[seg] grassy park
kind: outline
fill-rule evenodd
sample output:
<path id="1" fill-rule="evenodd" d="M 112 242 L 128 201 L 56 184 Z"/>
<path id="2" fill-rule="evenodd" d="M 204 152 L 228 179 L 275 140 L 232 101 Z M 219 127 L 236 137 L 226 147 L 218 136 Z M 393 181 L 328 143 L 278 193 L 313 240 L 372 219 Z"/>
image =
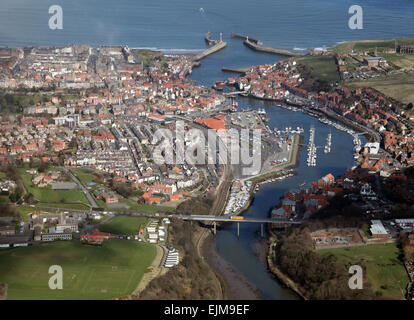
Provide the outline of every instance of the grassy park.
<path id="1" fill-rule="evenodd" d="M 115 234 L 130 234 L 128 235 L 138 234 L 140 227 L 144 227 L 148 219 L 144 217 L 138 217 L 118 216 L 113 219 L 109 222 L 99 227 L 100 231 L 105 232 L 109 232 Z"/>
<path id="2" fill-rule="evenodd" d="M 93 182 L 96 178 L 92 170 L 75 168 L 77 169 L 71 169 L 72 172 L 79 180 L 84 186 L 87 186 L 89 182 L 90 183 Z"/>
<path id="3" fill-rule="evenodd" d="M 311 73 L 312 78 L 326 81 L 331 82 L 335 81 L 335 82 L 339 81 L 339 76 L 338 69 L 333 56 L 306 56 L 293 59 L 298 62 L 297 63 L 308 66 L 312 71 L 312 75 Z"/>
<path id="4" fill-rule="evenodd" d="M 53 190 L 51 186 L 44 187 L 40 188 L 32 184 L 32 175 L 26 172 L 26 168 L 20 168 L 19 171 L 20 174 L 26 189 L 28 193 L 32 193 L 35 199 L 44 204 L 42 205 L 47 205 L 50 203 L 67 204 L 76 203 L 88 205 L 89 203 L 87 199 L 83 193 L 80 189 L 62 190 Z"/>
<path id="5" fill-rule="evenodd" d="M 101 246 L 95 246 L 83 245 L 79 242 L 71 241 L 60 241 L 27 247 L 0 251 L 0 283 L 8 283 L 7 299 L 111 299 L 130 294 L 138 285 L 147 268 L 152 262 L 156 254 L 156 247 L 151 245 L 134 241 L 118 240 L 111 240 L 106 242 Z M 51 290 L 48 286 L 48 280 L 52 276 L 48 274 L 49 266 L 58 264 L 63 268 L 63 290 Z"/>
<path id="6" fill-rule="evenodd" d="M 374 292 L 380 292 L 383 297 L 388 297 L 398 299 L 403 299 L 407 285 L 409 281 L 407 273 L 403 264 L 400 259 L 401 252 L 396 243 L 391 243 L 387 244 L 377 244 L 355 247 L 328 249 L 319 250 L 318 253 L 323 254 L 332 254 L 338 257 L 339 261 L 342 261 L 346 264 L 357 264 L 361 263 L 367 267 L 367 279 L 372 284 Z"/>

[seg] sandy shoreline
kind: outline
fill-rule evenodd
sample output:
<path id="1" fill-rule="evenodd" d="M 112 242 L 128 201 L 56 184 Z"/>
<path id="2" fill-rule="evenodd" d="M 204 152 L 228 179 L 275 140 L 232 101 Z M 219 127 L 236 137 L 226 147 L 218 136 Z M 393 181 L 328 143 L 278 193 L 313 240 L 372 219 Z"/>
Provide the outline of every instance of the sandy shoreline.
<path id="1" fill-rule="evenodd" d="M 248 281 L 246 277 L 237 270 L 233 268 L 233 266 L 217 253 L 216 246 L 215 237 L 211 233 L 204 241 L 201 249 L 202 255 L 207 262 L 211 269 L 215 271 L 219 278 L 224 290 L 225 298 L 232 300 L 258 300 L 262 298 L 260 293 L 257 288 Z"/>

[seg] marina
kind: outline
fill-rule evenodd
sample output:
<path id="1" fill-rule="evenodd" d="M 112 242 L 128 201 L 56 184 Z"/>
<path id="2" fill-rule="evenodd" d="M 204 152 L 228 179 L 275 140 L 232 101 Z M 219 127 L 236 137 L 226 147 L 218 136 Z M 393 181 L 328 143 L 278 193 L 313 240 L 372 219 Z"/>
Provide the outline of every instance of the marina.
<path id="1" fill-rule="evenodd" d="M 290 169 L 285 171 L 285 170 L 281 172 L 281 175 L 273 178 L 270 178 L 264 181 L 260 182 L 255 185 L 254 193 L 257 193 L 260 189 L 260 187 L 265 185 L 283 180 L 287 178 L 293 177 L 295 175 L 293 169 Z"/>
<path id="2" fill-rule="evenodd" d="M 327 136 L 331 131 L 334 144 L 345 151 L 341 153 L 333 153 L 328 157 L 320 157 L 316 167 L 307 167 L 307 152 L 300 153 L 298 167 L 289 172 L 286 170 L 286 178 L 276 179 L 272 177 L 253 187 L 252 191 L 254 196 L 247 210 L 243 212 L 243 217 L 268 217 L 269 210 L 279 203 L 281 196 L 288 191 L 300 188 L 320 178 L 322 173 L 331 172 L 335 175 L 340 174 L 352 166 L 352 149 L 353 145 L 351 136 L 344 132 L 328 126 L 319 121 L 316 117 L 309 115 L 305 112 L 296 112 L 287 108 L 275 108 L 278 103 L 254 100 L 243 98 L 237 98 L 240 110 L 255 110 L 264 109 L 269 119 L 269 126 L 277 138 L 288 138 L 294 134 L 300 134 L 308 141 L 310 132 L 309 128 L 313 126 L 315 130 L 314 145 L 325 145 Z M 260 226 L 248 225 L 240 225 L 240 237 L 237 237 L 237 224 L 229 224 L 222 228 L 216 237 L 217 252 L 247 277 L 247 279 L 256 285 L 260 291 L 263 299 L 297 299 L 293 293 L 282 286 L 267 273 L 266 269 L 256 255 L 256 245 L 260 231 Z"/>
<path id="3" fill-rule="evenodd" d="M 315 136 L 315 129 L 312 125 L 309 132 L 309 141 L 307 149 L 308 153 L 307 160 L 307 165 L 310 166 L 315 167 L 316 165 L 316 157 L 317 157 L 316 153 L 316 149 L 317 149 L 314 142 Z"/>
<path id="4" fill-rule="evenodd" d="M 353 140 L 354 148 L 353 147 L 354 155 L 354 159 L 358 159 L 362 146 L 362 143 L 360 138 L 360 134 L 356 132 L 352 129 L 336 122 L 330 120 L 326 118 L 319 118 L 319 121 L 323 123 L 331 126 L 337 129 L 345 132 L 352 136 Z M 327 138 L 327 144 L 325 148 L 325 150 L 329 150 L 328 152 L 324 152 L 326 153 L 330 152 L 331 140 L 330 136 L 328 136 L 329 140 Z"/>
<path id="5" fill-rule="evenodd" d="M 333 134 L 329 133 L 327 138 L 325 147 L 324 148 L 324 153 L 330 153 L 331 151 L 332 135 Z"/>
<path id="6" fill-rule="evenodd" d="M 279 130 L 276 128 L 273 129 L 274 132 L 277 137 L 285 137 L 292 134 L 302 134 L 304 131 L 304 129 L 300 127 L 295 128 L 297 129 L 292 129 L 292 127 L 286 127 L 285 130 Z"/>

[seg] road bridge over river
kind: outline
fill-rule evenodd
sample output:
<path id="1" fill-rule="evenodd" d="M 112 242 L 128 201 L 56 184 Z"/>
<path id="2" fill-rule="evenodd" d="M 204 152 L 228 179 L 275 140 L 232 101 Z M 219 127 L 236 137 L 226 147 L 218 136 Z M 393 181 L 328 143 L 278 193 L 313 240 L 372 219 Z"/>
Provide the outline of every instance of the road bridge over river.
<path id="1" fill-rule="evenodd" d="M 269 224 L 283 226 L 283 227 L 291 225 L 298 225 L 302 223 L 302 221 L 296 221 L 280 219 L 260 218 L 236 216 L 212 215 L 185 215 L 166 213 L 144 213 L 128 211 L 109 211 L 103 213 L 112 215 L 112 217 L 119 216 L 144 217 L 159 219 L 166 218 L 173 219 L 177 219 L 189 221 L 213 222 L 214 233 L 216 233 L 216 224 L 219 222 L 226 222 L 237 223 L 237 232 L 239 236 L 239 227 L 240 223 L 258 223 L 262 225 L 262 235 L 263 233 L 263 224 Z M 100 212 L 93 210 L 85 210 L 37 206 L 21 206 L 39 210 L 54 211 L 62 211 L 70 213 L 82 213 L 87 214 L 93 212 Z"/>

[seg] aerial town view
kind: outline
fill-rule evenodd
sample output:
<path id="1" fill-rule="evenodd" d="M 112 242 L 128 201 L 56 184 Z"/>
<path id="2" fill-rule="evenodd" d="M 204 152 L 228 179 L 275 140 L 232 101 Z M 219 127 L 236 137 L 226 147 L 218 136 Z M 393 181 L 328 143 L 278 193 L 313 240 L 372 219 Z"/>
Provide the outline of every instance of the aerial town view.
<path id="1" fill-rule="evenodd" d="M 3 0 L 0 5 L 0 300 L 244 300 L 243 305 L 204 310 L 167 304 L 160 314 L 199 317 L 201 313 L 249 315 L 248 303 L 257 300 L 414 300 L 414 20 L 414 2 L 401 0 L 393 4 L 376 0 L 353 3 L 346 1 L 266 0 L 259 2 L 182 1 L 174 2 L 159 0 L 150 5 L 141 1 L 72 0 L 73 6 L 61 0 L 12 1 Z"/>

